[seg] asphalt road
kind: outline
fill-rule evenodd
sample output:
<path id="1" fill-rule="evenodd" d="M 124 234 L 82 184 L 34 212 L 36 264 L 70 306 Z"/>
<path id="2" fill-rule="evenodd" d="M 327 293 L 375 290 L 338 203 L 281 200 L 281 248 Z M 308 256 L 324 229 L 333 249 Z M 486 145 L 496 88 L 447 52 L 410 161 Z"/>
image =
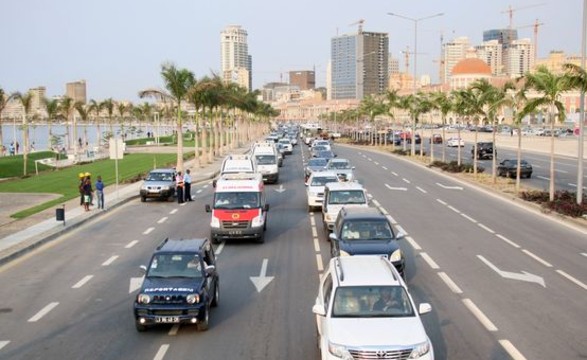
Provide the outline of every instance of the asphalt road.
<path id="1" fill-rule="evenodd" d="M 329 260 L 329 245 L 322 227 L 320 212 L 308 213 L 302 175 L 302 159 L 308 155 L 305 145 L 298 145 L 280 170 L 280 183 L 266 188 L 270 209 L 266 244 L 230 241 L 216 248 L 220 278 L 220 306 L 212 310 L 210 330 L 198 333 L 192 326 L 165 326 L 140 333 L 135 332 L 131 307 L 137 288 L 132 286 L 141 275 L 139 265 L 147 263 L 154 248 L 165 237 L 204 237 L 209 235 L 209 215 L 204 210 L 204 204 L 211 202 L 212 187 L 208 184 L 194 185 L 195 202 L 182 205 L 170 202 L 131 202 L 22 258 L 0 268 L 0 359 L 181 359 L 185 358 L 232 359 L 318 359 L 314 317 L 311 310 L 316 294 L 319 275 Z M 397 227 L 409 234 L 400 244 L 407 255 L 407 280 L 416 302 L 431 302 L 434 311 L 422 318 L 434 345 L 437 359 L 575 359 L 587 357 L 587 310 L 584 300 L 587 289 L 587 235 L 578 231 L 422 167 L 398 158 L 337 146 L 335 150 L 340 158 L 348 158 L 355 164 L 358 177 L 373 197 L 372 203 L 390 215 Z M 260 276 L 264 261 L 270 282 L 259 292 L 250 277 Z"/>

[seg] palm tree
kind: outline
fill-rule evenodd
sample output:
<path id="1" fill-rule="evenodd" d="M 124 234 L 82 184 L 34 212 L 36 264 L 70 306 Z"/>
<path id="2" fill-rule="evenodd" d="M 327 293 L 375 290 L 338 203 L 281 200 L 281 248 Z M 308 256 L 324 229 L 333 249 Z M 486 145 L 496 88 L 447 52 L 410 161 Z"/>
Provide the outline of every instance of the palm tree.
<path id="1" fill-rule="evenodd" d="M 3 111 L 11 100 L 15 97 L 15 93 L 8 95 L 6 94 L 2 88 L 0 88 L 0 149 L 2 149 L 4 145 L 3 146 L 2 121 L 2 113 Z"/>
<path id="2" fill-rule="evenodd" d="M 13 96 L 19 100 L 22 105 L 24 113 L 22 121 L 23 141 L 23 176 L 27 176 L 28 155 L 29 147 L 29 139 L 28 118 L 32 107 L 33 97 L 34 96 L 32 92 L 29 92 L 25 94 L 17 93 Z"/>
<path id="3" fill-rule="evenodd" d="M 108 120 L 109 130 L 110 133 L 108 139 L 113 138 L 114 138 L 113 121 L 113 117 L 115 104 L 112 98 L 109 98 L 100 103 L 99 107 L 105 110 L 106 110 Z"/>
<path id="4" fill-rule="evenodd" d="M 60 113 L 66 121 L 66 131 L 65 135 L 66 139 L 66 147 L 70 150 L 72 147 L 72 139 L 70 138 L 69 125 L 70 118 L 73 118 L 73 113 L 75 109 L 75 101 L 71 98 L 66 96 L 60 100 Z M 76 130 L 74 128 L 74 138 L 76 134 Z M 74 143 L 78 140 L 74 139 Z M 73 149 L 76 149 L 75 144 Z"/>
<path id="5" fill-rule="evenodd" d="M 45 97 L 45 98 L 41 99 L 47 113 L 47 119 L 49 139 L 49 149 L 52 150 L 53 145 L 52 122 L 58 117 L 59 113 L 59 99 L 50 99 Z"/>
<path id="6" fill-rule="evenodd" d="M 369 95 L 362 100 L 359 106 L 362 113 L 368 115 L 370 123 L 372 127 L 370 134 L 371 145 L 375 144 L 376 137 L 375 134 L 377 134 L 377 127 L 375 123 L 375 117 L 386 113 L 387 111 L 385 104 L 374 96 L 373 95 Z"/>
<path id="7" fill-rule="evenodd" d="M 119 132 L 120 134 L 122 139 L 124 139 L 126 135 L 124 121 L 125 123 L 125 115 L 130 112 L 130 106 L 122 102 L 118 102 L 115 106 L 117 110 L 120 117 L 119 127 L 120 125 Z"/>
<path id="8" fill-rule="evenodd" d="M 88 108 L 89 113 L 94 113 L 94 118 L 96 125 L 96 135 L 97 146 L 101 148 L 101 137 L 100 118 L 101 111 L 103 110 L 103 103 L 100 103 L 93 99 L 92 99 Z"/>
<path id="9" fill-rule="evenodd" d="M 80 102 L 76 102 L 75 107 L 75 108 L 79 115 L 84 125 L 84 140 L 83 144 L 85 145 L 88 141 L 88 137 L 87 130 L 89 115 L 89 107 Z"/>
<path id="10" fill-rule="evenodd" d="M 571 89 L 571 84 L 569 76 L 565 74 L 560 75 L 553 73 L 544 66 L 540 66 L 534 73 L 528 73 L 523 76 L 526 88 L 534 90 L 540 95 L 538 97 L 530 99 L 524 108 L 523 112 L 524 116 L 538 108 L 546 107 L 550 124 L 551 131 L 550 135 L 551 139 L 550 150 L 550 176 L 549 197 L 550 201 L 554 201 L 555 183 L 554 179 L 555 175 L 554 140 L 554 130 L 556 117 L 560 123 L 565 120 L 565 109 L 564 104 L 560 101 L 562 93 Z"/>
<path id="11" fill-rule="evenodd" d="M 504 87 L 506 90 L 506 103 L 512 110 L 513 124 L 517 130 L 517 166 L 515 190 L 518 194 L 520 190 L 521 165 L 522 135 L 521 126 L 523 118 L 523 109 L 527 102 L 526 91 L 525 87 L 516 87 L 513 83 L 509 83 Z"/>
<path id="12" fill-rule="evenodd" d="M 446 120 L 448 113 L 452 111 L 454 105 L 453 98 L 451 95 L 444 92 L 437 92 L 432 95 L 432 102 L 433 106 L 439 110 L 441 114 L 442 133 L 443 145 L 446 140 L 445 132 Z M 446 160 L 446 146 L 442 146 L 442 161 L 445 162 Z M 431 152 L 431 158 L 432 156 L 432 150 Z"/>
<path id="13" fill-rule="evenodd" d="M 409 94 L 400 98 L 399 103 L 399 107 L 407 111 L 410 115 L 412 119 L 411 148 L 411 156 L 415 156 L 415 134 L 416 124 L 418 123 L 420 115 L 426 113 L 430 111 L 432 106 L 431 102 L 427 98 L 427 96 L 422 93 L 418 92 L 417 94 Z M 405 141 L 404 142 L 404 151 L 405 149 Z M 423 151 L 421 145 L 421 153 Z"/>

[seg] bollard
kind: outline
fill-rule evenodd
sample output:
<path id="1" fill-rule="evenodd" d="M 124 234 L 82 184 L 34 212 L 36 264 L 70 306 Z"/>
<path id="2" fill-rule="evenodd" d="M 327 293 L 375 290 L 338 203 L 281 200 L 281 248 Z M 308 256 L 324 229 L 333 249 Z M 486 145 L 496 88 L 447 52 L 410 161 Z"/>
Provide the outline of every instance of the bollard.
<path id="1" fill-rule="evenodd" d="M 56 211 L 56 221 L 63 221 L 63 226 L 65 226 L 65 204 L 63 204 L 63 208 L 57 208 Z"/>

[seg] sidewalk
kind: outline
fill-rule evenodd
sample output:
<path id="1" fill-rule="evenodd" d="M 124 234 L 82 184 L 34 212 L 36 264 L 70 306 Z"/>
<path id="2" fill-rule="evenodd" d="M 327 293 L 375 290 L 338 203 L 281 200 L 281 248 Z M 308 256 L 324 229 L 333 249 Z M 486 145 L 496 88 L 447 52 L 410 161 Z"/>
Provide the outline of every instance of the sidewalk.
<path id="1" fill-rule="evenodd" d="M 79 203 L 79 198 L 64 202 L 65 214 L 65 222 L 56 220 L 56 208 L 49 209 L 23 219 L 15 220 L 9 218 L 15 207 L 7 204 L 20 204 L 24 199 L 28 199 L 29 204 L 23 207 L 27 208 L 43 202 L 50 198 L 51 194 L 0 194 L 0 220 L 0 265 L 4 264 L 19 257 L 36 248 L 89 221 L 106 213 L 112 209 L 138 198 L 142 180 L 131 184 L 107 185 L 104 190 L 105 204 L 105 210 L 99 210 L 94 207 L 87 213 Z M 192 173 L 192 184 L 212 179 L 218 175 L 223 157 L 218 157 L 211 163 L 200 167 L 192 160 L 184 163 L 184 169 L 190 169 Z M 243 147 L 233 150 L 227 149 L 224 153 L 243 153 L 248 151 L 249 147 Z"/>

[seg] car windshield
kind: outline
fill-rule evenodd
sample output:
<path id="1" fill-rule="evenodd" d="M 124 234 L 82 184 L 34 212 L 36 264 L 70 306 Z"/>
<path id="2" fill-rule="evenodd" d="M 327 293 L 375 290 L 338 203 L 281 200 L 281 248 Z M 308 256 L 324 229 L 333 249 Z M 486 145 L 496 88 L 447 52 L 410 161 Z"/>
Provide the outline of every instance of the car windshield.
<path id="1" fill-rule="evenodd" d="M 260 208 L 260 194 L 256 192 L 221 192 L 219 193 L 215 193 L 214 200 L 214 209 L 243 209 Z"/>
<path id="2" fill-rule="evenodd" d="M 173 254 L 167 253 L 157 254 L 153 257 L 146 275 L 147 278 L 170 278 L 174 277 L 197 278 L 203 278 L 202 262 L 197 254 L 193 254 L 177 253 Z"/>
<path id="3" fill-rule="evenodd" d="M 331 161 L 333 162 L 329 162 L 328 167 L 330 169 L 351 169 L 350 163 L 345 161 Z"/>
<path id="4" fill-rule="evenodd" d="M 323 158 L 330 159 L 334 157 L 334 155 L 331 151 L 325 150 L 327 151 L 319 151 L 317 154 L 318 157 Z"/>
<path id="5" fill-rule="evenodd" d="M 347 190 L 343 191 L 331 191 L 328 203 L 331 204 L 362 204 L 366 203 L 365 195 L 362 190 Z"/>
<path id="6" fill-rule="evenodd" d="M 308 165 L 308 166 L 315 167 L 313 166 L 319 167 L 323 167 L 327 164 L 327 160 L 323 158 L 316 158 L 309 160 Z"/>
<path id="7" fill-rule="evenodd" d="M 394 238 L 393 231 L 388 222 L 384 220 L 358 220 L 354 221 L 346 221 L 342 227 L 340 236 L 341 240 L 346 241 L 377 240 L 388 241 Z"/>
<path id="8" fill-rule="evenodd" d="M 173 181 L 173 175 L 172 173 L 156 172 L 153 172 L 149 173 L 146 179 L 148 181 Z"/>
<path id="9" fill-rule="evenodd" d="M 313 151 L 315 152 L 326 151 L 328 147 L 320 145 L 317 145 L 313 147 Z"/>
<path id="10" fill-rule="evenodd" d="M 276 164 L 275 158 L 275 156 L 271 155 L 256 155 L 256 160 L 257 164 L 262 165 Z"/>
<path id="11" fill-rule="evenodd" d="M 310 186 L 323 186 L 328 183 L 333 182 L 337 182 L 339 181 L 337 177 L 333 176 L 320 176 L 318 177 L 313 177 L 311 182 Z"/>
<path id="12" fill-rule="evenodd" d="M 361 317 L 367 318 L 372 317 L 411 317 L 415 316 L 414 310 L 412 306 L 405 288 L 401 286 L 346 286 L 337 288 L 333 301 L 332 312 L 332 317 L 350 317 L 354 318 Z"/>

